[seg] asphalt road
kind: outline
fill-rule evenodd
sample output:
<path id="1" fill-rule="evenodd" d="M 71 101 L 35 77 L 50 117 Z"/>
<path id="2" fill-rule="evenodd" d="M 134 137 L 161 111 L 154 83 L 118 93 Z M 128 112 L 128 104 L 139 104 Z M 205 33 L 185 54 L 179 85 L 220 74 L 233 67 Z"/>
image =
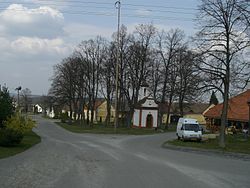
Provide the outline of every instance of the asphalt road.
<path id="1" fill-rule="evenodd" d="M 22 153 L 15 156 L 0 160 L 0 188 L 13 188 L 18 187 L 22 188 L 41 187 L 76 188 L 80 187 L 87 188 L 155 188 L 195 187 L 204 188 L 210 187 L 229 188 L 231 187 L 244 188 L 250 187 L 250 161 L 247 161 L 214 155 L 208 155 L 171 150 L 160 147 L 163 142 L 174 137 L 173 133 L 144 136 L 97 135 L 85 134 L 77 134 L 71 133 L 55 125 L 52 121 L 36 117 L 39 126 L 34 130 L 42 137 L 42 142 L 30 149 Z"/>

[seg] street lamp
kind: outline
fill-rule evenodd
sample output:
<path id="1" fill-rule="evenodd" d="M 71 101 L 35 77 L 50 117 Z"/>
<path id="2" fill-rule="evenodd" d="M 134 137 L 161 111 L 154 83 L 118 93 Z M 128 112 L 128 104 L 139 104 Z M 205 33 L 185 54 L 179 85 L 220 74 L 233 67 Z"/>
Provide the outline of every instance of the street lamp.
<path id="1" fill-rule="evenodd" d="M 22 89 L 21 86 L 18 87 L 14 90 L 17 90 L 18 93 L 17 106 L 19 109 L 19 91 Z"/>
<path id="2" fill-rule="evenodd" d="M 248 134 L 250 134 L 250 98 L 247 103 L 249 108 L 248 121 Z"/>

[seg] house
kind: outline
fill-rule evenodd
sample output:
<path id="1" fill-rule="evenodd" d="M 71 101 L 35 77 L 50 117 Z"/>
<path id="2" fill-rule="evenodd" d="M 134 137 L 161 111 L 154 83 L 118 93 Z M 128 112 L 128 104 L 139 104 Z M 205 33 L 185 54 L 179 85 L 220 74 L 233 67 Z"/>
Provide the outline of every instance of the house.
<path id="1" fill-rule="evenodd" d="M 51 109 L 47 109 L 46 111 L 46 115 L 51 118 L 54 118 L 55 116 L 54 108 L 52 107 Z"/>
<path id="2" fill-rule="evenodd" d="M 148 86 L 148 85 L 144 83 L 141 87 L 139 94 L 139 100 L 135 107 L 133 117 L 133 125 L 134 127 L 145 128 L 154 128 L 158 127 L 158 105 L 153 98 L 149 95 L 147 90 Z"/>
<path id="3" fill-rule="evenodd" d="M 94 121 L 98 121 L 97 116 L 97 110 L 100 105 L 104 102 L 104 99 L 96 99 L 94 106 L 94 108 L 93 117 Z M 91 118 L 91 112 L 90 108 L 89 111 L 87 106 L 85 106 L 84 109 L 84 115 L 86 120 L 87 118 L 87 114 L 89 117 L 90 120 Z"/>
<path id="4" fill-rule="evenodd" d="M 96 100 L 94 106 L 93 116 L 93 120 L 96 121 L 98 121 L 97 116 L 97 110 L 100 105 L 106 100 L 99 98 L 97 99 Z M 88 107 L 86 104 L 83 108 L 84 116 L 86 120 L 88 116 L 90 121 L 91 117 L 91 109 L 88 109 Z M 67 113 L 69 117 L 70 115 L 70 109 L 68 105 L 64 105 L 62 108 L 61 112 L 63 113 Z M 73 111 L 72 114 L 73 119 L 74 117 L 75 115 L 77 120 L 78 118 L 78 114 Z M 79 102 L 78 105 L 79 107 Z M 81 116 L 80 114 L 80 116 L 79 119 Z"/>
<path id="5" fill-rule="evenodd" d="M 228 118 L 228 126 L 234 125 L 236 128 L 240 129 L 244 128 L 248 126 L 249 118 L 249 111 L 250 105 L 249 107 L 248 102 L 250 99 L 250 89 L 249 89 L 244 92 L 240 94 L 229 99 L 228 106 L 227 118 Z M 204 117 L 205 116 L 207 121 L 207 125 L 220 125 L 221 113 L 222 113 L 223 103 L 216 105 L 208 110 L 208 111 L 204 113 Z"/>
<path id="6" fill-rule="evenodd" d="M 43 111 L 42 107 L 40 106 L 42 105 L 36 104 L 33 106 L 33 112 L 36 113 L 42 113 Z"/>
<path id="7" fill-rule="evenodd" d="M 107 116 L 107 102 L 106 100 L 104 101 L 99 105 L 97 106 L 96 111 L 96 121 L 101 122 L 105 121 L 105 120 Z M 113 122 L 114 122 L 115 113 L 115 109 L 113 104 L 111 104 L 111 108 L 110 121 Z"/>
<path id="8" fill-rule="evenodd" d="M 183 117 L 188 118 L 196 119 L 197 120 L 199 124 L 204 125 L 207 123 L 203 114 L 209 107 L 209 104 L 205 103 L 184 103 L 183 106 Z M 177 123 L 181 115 L 178 103 L 174 103 L 171 105 L 170 112 L 169 123 Z M 162 123 L 166 123 L 167 119 L 167 114 L 168 104 L 166 103 L 162 103 L 164 104 L 160 104 L 159 103 L 160 107 L 162 114 L 163 112 Z"/>
<path id="9" fill-rule="evenodd" d="M 205 103 L 192 103 L 194 104 L 189 104 L 188 107 L 184 108 L 184 116 L 182 117 L 187 118 L 189 118 L 196 119 L 199 124 L 201 125 L 205 125 L 206 123 L 206 122 L 205 118 L 203 114 L 209 107 L 210 109 L 210 105 Z"/>

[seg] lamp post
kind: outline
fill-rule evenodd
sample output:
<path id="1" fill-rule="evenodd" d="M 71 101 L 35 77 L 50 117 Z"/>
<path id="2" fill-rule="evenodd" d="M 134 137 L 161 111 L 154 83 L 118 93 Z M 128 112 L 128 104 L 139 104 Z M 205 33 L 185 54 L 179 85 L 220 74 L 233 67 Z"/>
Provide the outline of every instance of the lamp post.
<path id="1" fill-rule="evenodd" d="M 19 97 L 19 91 L 22 89 L 21 86 L 18 87 L 14 90 L 17 90 L 18 95 L 17 102 L 17 108 L 19 108 L 19 100 L 20 102 Z"/>
<path id="2" fill-rule="evenodd" d="M 248 133 L 250 136 L 250 98 L 247 103 L 249 108 L 248 121 Z"/>

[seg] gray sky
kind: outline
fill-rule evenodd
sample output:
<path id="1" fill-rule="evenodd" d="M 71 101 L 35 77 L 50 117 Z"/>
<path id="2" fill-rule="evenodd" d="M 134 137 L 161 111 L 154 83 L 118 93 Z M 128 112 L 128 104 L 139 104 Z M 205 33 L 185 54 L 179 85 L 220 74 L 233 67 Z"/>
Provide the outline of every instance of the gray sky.
<path id="1" fill-rule="evenodd" d="M 110 38 L 112 33 L 116 31 L 116 10 L 114 6 L 115 1 L 111 0 L 97 0 L 93 1 L 69 0 L 19 0 L 17 1 L 8 0 L 4 1 L 0 1 L 0 85 L 6 84 L 12 93 L 19 84 L 23 88 L 29 88 L 33 94 L 47 94 L 49 88 L 51 83 L 49 80 L 53 73 L 53 66 L 72 53 L 76 45 L 83 40 L 89 39 L 99 35 Z M 171 28 L 179 28 L 184 30 L 187 35 L 191 35 L 195 32 L 193 19 L 197 10 L 197 0 L 156 0 L 152 1 L 148 0 L 122 0 L 122 16 L 121 21 L 128 29 L 131 32 L 138 23 L 153 23 L 157 28 L 167 30 Z"/>

